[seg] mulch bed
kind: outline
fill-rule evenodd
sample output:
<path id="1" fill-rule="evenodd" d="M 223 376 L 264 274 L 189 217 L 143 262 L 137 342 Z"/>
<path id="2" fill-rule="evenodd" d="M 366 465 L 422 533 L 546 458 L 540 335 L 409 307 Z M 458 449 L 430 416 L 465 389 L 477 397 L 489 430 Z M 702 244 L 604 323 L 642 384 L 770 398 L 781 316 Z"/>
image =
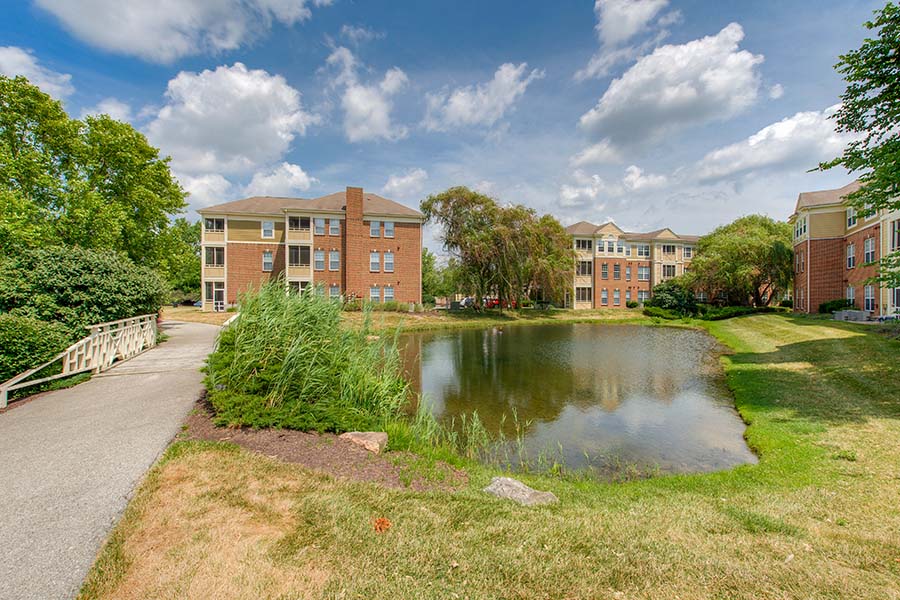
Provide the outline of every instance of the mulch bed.
<path id="1" fill-rule="evenodd" d="M 212 407 L 205 398 L 200 398 L 186 420 L 184 429 L 178 439 L 222 441 L 233 443 L 252 451 L 340 478 L 355 481 L 372 482 L 391 488 L 425 491 L 433 490 L 450 491 L 464 487 L 469 482 L 466 473 L 440 461 L 436 467 L 443 476 L 424 479 L 412 470 L 405 472 L 404 465 L 415 461 L 416 455 L 405 452 L 392 452 L 376 455 L 334 434 L 275 429 L 225 428 L 216 426 L 212 420 Z"/>

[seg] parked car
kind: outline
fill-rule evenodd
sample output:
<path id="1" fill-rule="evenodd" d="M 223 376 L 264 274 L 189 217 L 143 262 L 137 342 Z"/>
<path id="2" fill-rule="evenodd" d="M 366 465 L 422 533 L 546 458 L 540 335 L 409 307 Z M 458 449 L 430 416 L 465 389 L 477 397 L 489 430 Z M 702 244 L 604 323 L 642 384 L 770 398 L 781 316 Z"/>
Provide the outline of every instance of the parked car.
<path id="1" fill-rule="evenodd" d="M 483 308 L 500 308 L 501 306 L 501 301 L 496 298 L 489 298 L 485 297 L 483 301 Z M 502 308 L 511 308 L 509 307 L 516 308 L 517 306 L 515 299 L 511 303 L 505 300 L 502 303 Z"/>

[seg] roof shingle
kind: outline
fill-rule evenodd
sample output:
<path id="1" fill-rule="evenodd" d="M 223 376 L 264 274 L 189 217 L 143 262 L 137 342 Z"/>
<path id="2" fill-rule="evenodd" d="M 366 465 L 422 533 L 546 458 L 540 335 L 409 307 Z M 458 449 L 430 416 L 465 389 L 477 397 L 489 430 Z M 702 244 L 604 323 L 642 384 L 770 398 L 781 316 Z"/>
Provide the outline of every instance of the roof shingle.
<path id="1" fill-rule="evenodd" d="M 276 215 L 287 210 L 303 210 L 329 212 L 344 212 L 346 204 L 346 192 L 339 192 L 311 199 L 303 198 L 263 196 L 256 196 L 233 201 L 200 209 L 198 213 L 228 213 L 245 214 Z M 418 218 L 423 218 L 422 214 L 418 211 L 391 200 L 372 193 L 364 193 L 363 208 L 363 215 L 379 215 Z"/>

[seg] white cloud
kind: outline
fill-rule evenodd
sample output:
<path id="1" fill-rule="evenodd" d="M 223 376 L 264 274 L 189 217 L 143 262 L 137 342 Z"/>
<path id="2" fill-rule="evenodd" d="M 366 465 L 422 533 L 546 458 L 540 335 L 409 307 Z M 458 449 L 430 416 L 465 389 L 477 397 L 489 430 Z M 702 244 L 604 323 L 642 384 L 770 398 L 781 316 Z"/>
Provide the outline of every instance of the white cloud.
<path id="1" fill-rule="evenodd" d="M 13 46 L 0 46 L 0 74 L 10 77 L 23 76 L 46 93 L 58 99 L 62 99 L 74 93 L 74 88 L 71 83 L 71 75 L 57 72 L 40 65 L 31 51 Z"/>
<path id="2" fill-rule="evenodd" d="M 607 46 L 617 46 L 627 41 L 645 29 L 661 10 L 668 5 L 668 0 L 595 0 L 595 11 L 597 18 L 596 30 L 602 43 Z"/>
<path id="3" fill-rule="evenodd" d="M 665 134 L 691 125 L 729 118 L 741 112 L 757 100 L 761 83 L 757 68 L 765 58 L 737 48 L 745 33 L 739 24 L 731 23 L 715 35 L 679 45 L 667 45 L 642 58 L 619 78 L 612 82 L 595 107 L 580 117 L 580 127 L 594 139 L 608 139 L 613 146 L 639 145 L 659 139 Z"/>
<path id="4" fill-rule="evenodd" d="M 372 41 L 378 39 L 382 39 L 387 36 L 384 32 L 376 31 L 364 26 L 357 26 L 345 24 L 342 27 L 340 32 L 342 37 L 346 39 L 355 45 L 358 45 L 364 42 Z"/>
<path id="5" fill-rule="evenodd" d="M 330 4 L 330 0 L 187 0 L 36 0 L 37 5 L 56 16 L 64 27 L 77 37 L 90 44 L 108 51 L 136 56 L 150 61 L 167 63 L 183 56 L 234 50 L 264 34 L 275 21 L 289 26 L 311 18 L 310 4 L 320 6 Z"/>
<path id="6" fill-rule="evenodd" d="M 617 163 L 622 160 L 620 152 L 609 143 L 609 140 L 601 140 L 601 141 L 586 148 L 571 158 L 571 163 L 573 167 L 580 167 L 591 165 Z"/>
<path id="7" fill-rule="evenodd" d="M 784 94 L 784 87 L 780 84 L 776 83 L 769 88 L 769 95 L 770 99 L 780 99 Z"/>
<path id="8" fill-rule="evenodd" d="M 188 202 L 190 207 L 194 210 L 221 203 L 234 199 L 237 190 L 233 184 L 220 174 L 206 174 L 194 176 L 190 175 L 175 173 L 176 177 L 184 189 L 189 193 Z"/>
<path id="9" fill-rule="evenodd" d="M 85 108 L 81 113 L 81 118 L 88 116 L 105 114 L 116 120 L 127 122 L 132 121 L 132 111 L 130 106 L 126 103 L 112 97 L 101 100 L 96 106 Z"/>
<path id="10" fill-rule="evenodd" d="M 249 196 L 257 195 L 262 196 L 290 196 L 309 189 L 313 184 L 319 181 L 311 177 L 298 165 L 283 162 L 270 170 L 256 172 L 243 192 Z"/>
<path id="11" fill-rule="evenodd" d="M 668 179 L 665 175 L 644 174 L 643 170 L 635 165 L 631 165 L 626 169 L 626 173 L 623 178 L 622 182 L 626 189 L 634 191 L 647 191 L 661 188 L 668 183 Z"/>
<path id="12" fill-rule="evenodd" d="M 395 67 L 387 71 L 379 84 L 362 84 L 358 78 L 359 61 L 347 47 L 337 47 L 327 59 L 327 65 L 338 70 L 332 81 L 332 87 L 344 87 L 341 105 L 344 111 L 344 134 L 350 142 L 355 142 L 382 139 L 393 141 L 406 137 L 408 131 L 406 127 L 392 123 L 391 114 L 393 107 L 392 97 L 408 85 L 408 78 L 402 70 Z"/>
<path id="13" fill-rule="evenodd" d="M 714 180 L 762 169 L 799 167 L 804 170 L 814 167 L 818 162 L 838 156 L 852 138 L 848 135 L 835 132 L 832 117 L 840 105 L 836 105 L 821 111 L 799 112 L 792 116 L 767 126 L 740 142 L 719 148 L 708 153 L 696 166 L 695 178 L 702 181 Z"/>
<path id="14" fill-rule="evenodd" d="M 222 65 L 213 71 L 207 70 L 200 73 L 182 72 L 169 81 L 166 93 L 166 103 L 147 126 L 149 140 L 173 157 L 173 165 L 178 171 L 186 173 L 248 173 L 281 159 L 297 135 L 304 135 L 308 126 L 319 121 L 318 117 L 305 111 L 301 103 L 301 94 L 281 77 L 262 70 L 249 70 L 240 62 L 230 67 Z"/>
<path id="15" fill-rule="evenodd" d="M 535 69 L 528 73 L 526 63 L 515 65 L 506 62 L 498 68 L 491 81 L 482 84 L 457 88 L 451 92 L 445 91 L 427 94 L 427 111 L 423 124 L 429 130 L 445 131 L 453 128 L 478 125 L 490 127 L 505 114 L 524 93 L 530 83 L 544 76 L 544 71 Z"/>
<path id="16" fill-rule="evenodd" d="M 391 174 L 382 191 L 387 195 L 399 198 L 407 198 L 418 194 L 423 191 L 425 184 L 428 179 L 428 174 L 424 169 L 416 168 L 408 171 L 402 175 Z"/>

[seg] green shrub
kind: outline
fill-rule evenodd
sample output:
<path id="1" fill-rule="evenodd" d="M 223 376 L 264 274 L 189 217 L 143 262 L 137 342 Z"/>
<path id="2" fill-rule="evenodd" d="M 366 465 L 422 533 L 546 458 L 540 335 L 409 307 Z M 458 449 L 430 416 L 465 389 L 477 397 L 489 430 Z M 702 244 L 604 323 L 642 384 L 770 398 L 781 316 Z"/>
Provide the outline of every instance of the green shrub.
<path id="1" fill-rule="evenodd" d="M 655 317 L 670 320 L 676 320 L 681 318 L 681 315 L 673 311 L 653 306 L 646 306 L 643 310 L 643 315 L 650 317 Z"/>
<path id="2" fill-rule="evenodd" d="M 718 307 L 707 306 L 707 308 L 700 310 L 700 318 L 711 321 L 720 320 L 751 314 L 769 313 L 778 312 L 786 312 L 785 308 L 768 306 L 764 307 L 730 306 Z"/>
<path id="3" fill-rule="evenodd" d="M 69 332 L 62 324 L 51 323 L 17 315 L 3 314 L 0 317 L 0 382 L 4 382 L 16 375 L 44 363 L 63 350 L 72 342 Z"/>
<path id="4" fill-rule="evenodd" d="M 630 309 L 633 309 L 638 307 L 639 305 L 640 304 L 636 301 L 632 300 L 626 302 L 626 307 Z"/>
<path id="5" fill-rule="evenodd" d="M 782 300 L 779 305 L 784 308 L 793 308 L 793 301 L 789 299 L 785 299 L 787 300 Z"/>
<path id="6" fill-rule="evenodd" d="M 379 427 L 387 419 L 396 417 L 407 398 L 407 385 L 402 376 L 400 360 L 395 338 L 371 335 L 368 313 L 361 328 L 346 328 L 341 325 L 341 304 L 316 294 L 285 294 L 283 283 L 273 282 L 243 296 L 240 301 L 240 318 L 220 334 L 218 347 L 208 360 L 206 382 L 219 424 L 329 431 L 363 430 Z"/>
<path id="7" fill-rule="evenodd" d="M 8 312 L 47 321 L 62 322 L 76 337 L 82 337 L 86 332 L 84 328 L 90 325 L 145 314 L 156 313 L 167 297 L 165 286 L 157 274 L 149 268 L 137 266 L 125 256 L 112 252 L 100 252 L 74 247 L 48 247 L 28 250 L 0 262 L 0 312 Z"/>
<path id="8" fill-rule="evenodd" d="M 695 294 L 676 279 L 657 284 L 653 289 L 651 298 L 645 302 L 645 307 L 653 307 L 663 309 L 674 312 L 680 316 L 692 315 L 697 313 L 697 305 Z"/>
<path id="9" fill-rule="evenodd" d="M 827 301 L 820 304 L 817 311 L 821 314 L 829 314 L 833 312 L 850 308 L 855 308 L 855 304 L 849 300 L 845 299 L 834 299 L 836 300 Z"/>

